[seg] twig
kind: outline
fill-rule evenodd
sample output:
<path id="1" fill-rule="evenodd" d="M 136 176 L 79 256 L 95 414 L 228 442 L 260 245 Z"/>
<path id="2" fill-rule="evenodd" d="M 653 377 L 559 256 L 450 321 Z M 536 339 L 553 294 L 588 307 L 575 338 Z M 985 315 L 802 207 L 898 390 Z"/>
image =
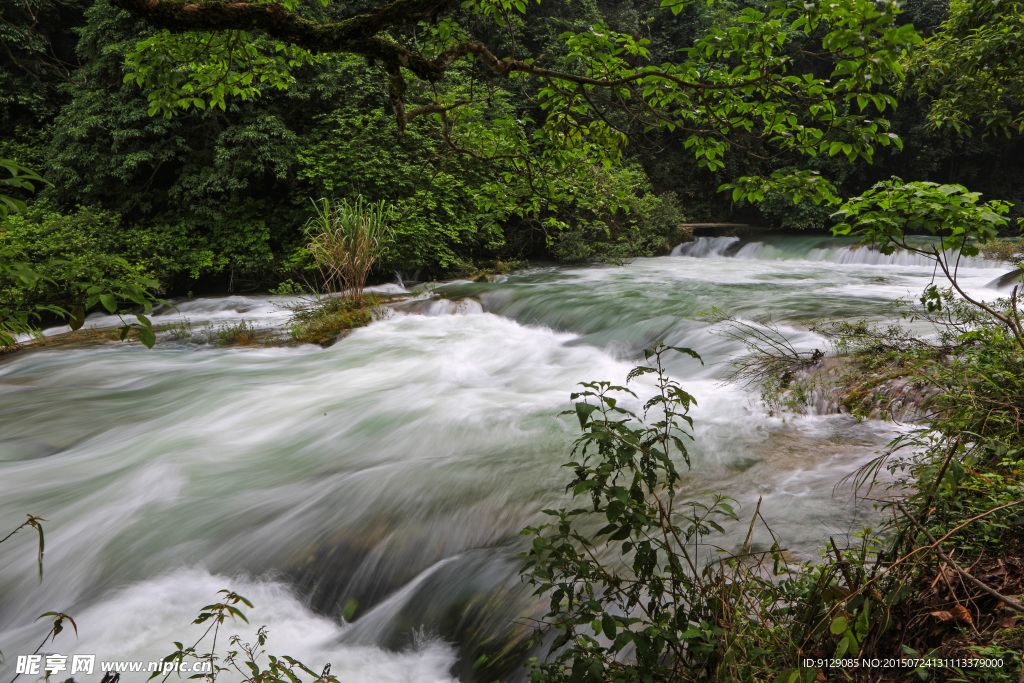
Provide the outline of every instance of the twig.
<path id="1" fill-rule="evenodd" d="M 847 564 L 842 557 L 833 538 L 830 536 L 831 549 L 837 560 L 837 566 L 847 583 L 847 585 L 850 591 L 857 590 L 854 582 L 847 571 Z"/>
<path id="2" fill-rule="evenodd" d="M 999 593 L 968 573 L 960 567 L 947 555 L 942 550 L 940 544 L 929 531 L 908 512 L 901 502 L 897 501 L 896 505 L 911 522 L 916 527 L 932 542 L 931 549 L 961 576 L 964 580 L 994 597 L 1015 611 L 1024 614 L 1024 605 L 1013 599 Z"/>
<path id="3" fill-rule="evenodd" d="M 928 509 L 934 497 L 938 490 L 946 471 L 962 440 L 962 435 L 958 435 L 956 441 L 950 449 L 935 480 L 935 482 L 924 503 L 921 507 L 922 522 L 928 514 Z"/>

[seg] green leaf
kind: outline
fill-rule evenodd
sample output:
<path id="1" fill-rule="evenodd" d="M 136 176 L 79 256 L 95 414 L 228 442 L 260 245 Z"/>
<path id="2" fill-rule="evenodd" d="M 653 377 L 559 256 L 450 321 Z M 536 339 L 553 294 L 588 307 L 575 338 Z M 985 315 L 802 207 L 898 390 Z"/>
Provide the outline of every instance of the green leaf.
<path id="1" fill-rule="evenodd" d="M 602 624 L 602 631 L 605 636 L 610 639 L 614 639 L 616 634 L 617 625 L 614 617 L 606 613 L 602 617 L 601 626 Z"/>
<path id="2" fill-rule="evenodd" d="M 581 402 L 575 404 L 575 408 L 580 424 L 580 428 L 585 428 L 592 413 L 597 410 L 597 406 L 590 404 Z"/>
<path id="3" fill-rule="evenodd" d="M 151 349 L 155 345 L 156 339 L 154 331 L 149 327 L 139 326 L 139 339 L 146 347 Z"/>
<path id="4" fill-rule="evenodd" d="M 110 293 L 100 294 L 99 300 L 107 311 L 112 314 L 116 312 L 117 308 L 116 298 Z"/>
<path id="5" fill-rule="evenodd" d="M 85 317 L 85 313 L 82 306 L 78 305 L 72 309 L 69 321 L 69 325 L 72 331 L 75 331 L 79 329 L 84 325 Z"/>

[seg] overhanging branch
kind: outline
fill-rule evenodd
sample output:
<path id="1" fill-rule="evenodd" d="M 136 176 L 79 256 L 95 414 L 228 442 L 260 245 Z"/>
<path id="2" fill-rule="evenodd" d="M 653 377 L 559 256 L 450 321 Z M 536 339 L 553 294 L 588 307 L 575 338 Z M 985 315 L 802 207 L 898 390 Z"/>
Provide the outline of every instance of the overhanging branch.
<path id="1" fill-rule="evenodd" d="M 112 4 L 150 25 L 175 32 L 242 30 L 263 33 L 276 40 L 300 47 L 314 53 L 351 53 L 406 68 L 423 80 L 433 81 L 442 78 L 443 72 L 436 65 L 391 40 L 377 35 L 382 30 L 395 25 L 414 23 L 431 18 L 447 9 L 452 0 L 397 0 L 374 11 L 337 22 L 323 24 L 305 19 L 277 4 L 265 3 L 171 0 L 111 0 Z"/>

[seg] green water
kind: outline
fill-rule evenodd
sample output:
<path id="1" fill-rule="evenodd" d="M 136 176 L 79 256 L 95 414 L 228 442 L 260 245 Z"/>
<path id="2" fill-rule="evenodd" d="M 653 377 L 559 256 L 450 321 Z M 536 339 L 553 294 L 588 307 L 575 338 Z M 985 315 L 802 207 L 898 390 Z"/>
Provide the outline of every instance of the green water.
<path id="1" fill-rule="evenodd" d="M 232 587 L 257 603 L 249 622 L 270 627 L 270 651 L 293 655 L 354 682 L 469 680 L 465 632 L 508 632 L 508 618 L 527 604 L 516 576 L 521 527 L 541 521 L 539 510 L 560 504 L 568 473 L 561 468 L 576 434 L 572 422 L 558 417 L 578 381 L 623 379 L 642 349 L 655 339 L 699 350 L 706 364 L 678 358 L 670 369 L 697 398 L 693 470 L 683 480 L 686 493 L 719 490 L 740 500 L 742 517 L 763 497 L 762 511 L 794 554 L 812 558 L 823 539 L 856 531 L 873 516 L 836 482 L 877 453 L 899 427 L 837 415 L 769 416 L 750 391 L 720 384 L 724 364 L 743 350 L 694 317 L 713 306 L 748 319 L 769 313 L 801 348 L 826 348 L 804 325 L 819 316 L 882 318 L 891 299 L 918 294 L 931 277 L 928 266 L 857 253 L 816 240 L 706 245 L 705 258 L 681 256 L 639 260 L 624 266 L 536 269 L 493 283 L 454 283 L 438 288 L 448 298 L 474 297 L 480 306 L 432 304 L 435 315 L 395 315 L 358 331 L 334 347 L 222 349 L 164 340 L 152 351 L 129 345 L 34 351 L 0 359 L 0 523 L 13 528 L 29 513 L 47 518 L 46 572 L 41 584 L 35 574 L 33 538 L 21 533 L 0 553 L 0 649 L 10 656 L 32 651 L 47 628 L 34 617 L 53 609 L 74 615 L 80 636 L 61 635 L 51 652 L 96 654 L 102 659 L 159 659 L 195 631 L 188 623 L 220 588 Z M 159 322 L 188 318 L 194 323 L 249 320 L 261 326 L 284 324 L 283 299 L 231 297 L 184 302 Z M 964 284 L 981 295 L 999 270 L 971 267 Z M 351 601 L 358 605 L 353 624 L 341 618 Z M 739 530 L 730 530 L 722 545 L 735 544 Z"/>

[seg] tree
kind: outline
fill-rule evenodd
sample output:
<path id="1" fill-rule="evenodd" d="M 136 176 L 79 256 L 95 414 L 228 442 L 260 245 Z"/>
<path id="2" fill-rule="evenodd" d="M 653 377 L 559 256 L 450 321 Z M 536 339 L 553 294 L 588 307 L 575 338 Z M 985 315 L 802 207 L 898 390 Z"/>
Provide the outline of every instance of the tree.
<path id="1" fill-rule="evenodd" d="M 1008 312 L 997 311 L 998 304 L 988 303 L 968 293 L 957 280 L 963 258 L 978 256 L 979 246 L 991 242 L 1010 222 L 1005 216 L 1012 206 L 1006 201 L 995 200 L 980 204 L 981 195 L 960 185 L 941 185 L 925 182 L 904 183 L 897 178 L 876 185 L 862 195 L 848 200 L 835 215 L 843 221 L 833 228 L 834 234 L 858 236 L 863 243 L 878 246 L 883 253 L 890 254 L 899 248 L 931 258 L 939 270 L 962 300 L 988 314 L 1008 331 L 1020 349 L 1024 351 L 1024 331 L 1017 308 L 1018 287 L 1013 288 Z M 929 312 L 942 307 L 942 292 L 933 284 L 925 292 L 922 301 Z M 914 244 L 911 236 L 925 234 L 940 238 L 938 244 Z"/>
<path id="2" fill-rule="evenodd" d="M 722 19 L 676 57 L 660 63 L 651 62 L 650 39 L 597 24 L 587 31 L 562 33 L 558 68 L 550 68 L 551 56 L 522 56 L 521 29 L 529 8 L 524 0 L 398 0 L 331 21 L 325 10 L 289 0 L 266 3 L 170 0 L 112 0 L 114 5 L 164 32 L 143 41 L 127 58 L 128 78 L 149 89 L 152 114 L 225 106 L 227 99 L 258 97 L 266 87 L 287 87 L 293 69 L 339 54 L 359 55 L 381 69 L 401 135 L 411 120 L 429 116 L 436 133 L 451 150 L 502 165 L 505 183 L 489 188 L 498 200 L 533 214 L 574 196 L 587 176 L 584 168 L 560 184 L 549 180 L 575 167 L 581 154 L 592 162 L 615 163 L 625 144 L 655 130 L 679 134 L 705 170 L 721 169 L 728 151 L 748 158 L 757 172 L 732 186 L 734 198 L 762 199 L 769 185 L 791 200 L 836 201 L 833 184 L 812 171 L 769 171 L 771 162 L 785 155 L 872 158 L 876 146 L 900 144 L 882 115 L 895 101 L 878 87 L 902 76 L 899 54 L 920 39 L 911 25 L 897 26 L 898 3 L 848 0 L 833 3 L 775 2 Z M 498 85 L 534 87 L 534 103 L 545 118 L 541 127 L 531 132 L 524 112 L 493 118 L 487 111 Z M 485 85 L 467 89 L 450 78 L 468 63 Z M 693 4 L 689 0 L 663 0 L 658 16 L 677 15 Z M 480 37 L 487 35 L 508 47 L 495 53 Z"/>
<path id="3" fill-rule="evenodd" d="M 925 42 L 909 60 L 909 91 L 917 95 L 929 105 L 928 121 L 934 127 L 970 136 L 975 128 L 986 134 L 1020 135 L 1024 130 L 1024 79 L 1021 75 L 1024 64 L 1024 3 L 983 0 L 956 0 L 950 6 L 950 17 L 941 25 L 941 31 Z"/>

